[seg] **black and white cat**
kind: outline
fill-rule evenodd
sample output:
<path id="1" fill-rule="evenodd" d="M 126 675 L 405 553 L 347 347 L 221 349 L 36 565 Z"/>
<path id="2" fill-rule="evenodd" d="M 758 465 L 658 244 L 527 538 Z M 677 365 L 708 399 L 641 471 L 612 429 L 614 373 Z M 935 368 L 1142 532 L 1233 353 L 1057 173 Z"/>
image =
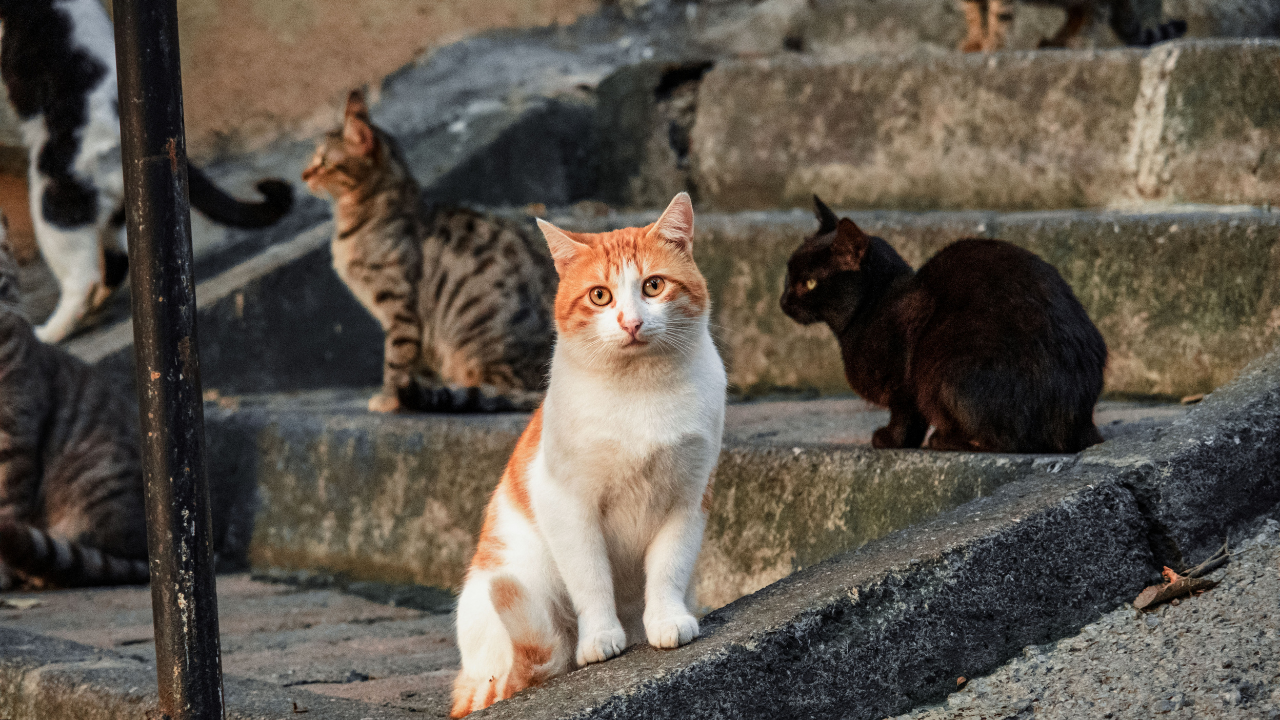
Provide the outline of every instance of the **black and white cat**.
<path id="1" fill-rule="evenodd" d="M 0 73 L 21 123 L 24 141 L 30 153 L 29 178 L 31 211 L 38 247 L 60 285 L 60 297 L 55 311 L 35 333 L 44 342 L 60 342 L 123 281 L 127 268 L 124 240 L 123 186 L 113 26 L 100 0 L 0 0 Z M 191 204 L 217 223 L 238 227 L 264 227 L 280 219 L 292 206 L 292 187 L 280 180 L 264 180 L 256 186 L 266 199 L 260 203 L 243 203 L 222 192 L 196 167 L 188 165 Z"/>

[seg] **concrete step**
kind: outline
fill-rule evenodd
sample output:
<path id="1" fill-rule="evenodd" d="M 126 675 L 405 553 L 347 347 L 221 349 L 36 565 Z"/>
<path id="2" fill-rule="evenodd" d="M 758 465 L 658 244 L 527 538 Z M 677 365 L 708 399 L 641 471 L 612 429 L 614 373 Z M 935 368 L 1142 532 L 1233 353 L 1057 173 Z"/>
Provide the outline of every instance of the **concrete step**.
<path id="1" fill-rule="evenodd" d="M 1191 40 L 1160 44 L 1150 49 L 1009 52 L 993 55 L 929 54 L 867 55 L 844 59 L 805 54 L 716 63 L 713 68 L 654 64 L 628 67 L 599 86 L 600 134 L 615 177 L 602 177 L 610 201 L 646 205 L 646 185 L 683 185 L 705 206 L 728 210 L 807 206 L 815 191 L 832 203 L 857 208 L 940 209 L 1052 209 L 1186 203 L 1267 204 L 1280 200 L 1280 163 L 1272 150 L 1280 136 L 1280 117 L 1271 111 L 1280 99 L 1280 80 L 1272 70 L 1280 55 L 1280 42 L 1269 40 Z"/>
<path id="2" fill-rule="evenodd" d="M 225 397 L 206 408 L 210 471 L 224 559 L 246 561 L 257 569 L 318 570 L 357 580 L 372 580 L 458 589 L 470 559 L 486 502 L 528 417 L 522 413 L 485 416 L 373 415 L 363 409 L 369 392 L 321 391 L 293 396 Z M 698 568 L 697 601 L 706 609 L 719 607 L 832 555 L 939 514 L 1042 468 L 1068 465 L 1071 456 L 1030 456 L 871 450 L 870 433 L 888 419 L 885 412 L 851 399 L 732 404 L 727 411 L 725 446 L 714 479 L 714 502 Z M 1100 407 L 1097 418 L 1105 437 L 1122 437 L 1164 426 L 1185 414 L 1185 406 L 1109 402 Z"/>
<path id="3" fill-rule="evenodd" d="M 1272 353 L 1169 425 L 1143 408 L 1114 408 L 1127 418 L 1151 417 L 1147 424 L 1077 456 L 1049 460 L 983 498 L 799 572 L 702 618 L 700 639 L 674 652 L 634 646 L 617 659 L 575 672 L 495 706 L 479 718 L 761 718 L 804 716 L 875 720 L 942 699 L 955 688 L 955 677 L 987 673 L 1024 648 L 1066 636 L 1133 597 L 1164 566 L 1203 561 L 1228 535 L 1235 546 L 1259 516 L 1280 511 L 1280 424 L 1274 411 L 1280 392 L 1280 354 Z M 456 663 L 447 616 L 376 605 L 340 592 L 270 585 L 224 574 L 219 583 L 229 717 L 238 720 L 277 718 L 303 712 L 322 720 L 443 717 L 446 687 Z M 122 588 L 0 596 L 0 713 L 15 720 L 72 717 L 100 720 L 136 719 L 155 704 L 155 685 L 146 590 Z M 733 432 L 787 441 L 781 432 L 832 405 L 737 406 Z M 352 409 L 333 436 L 353 459 L 365 454 Z M 322 501 L 330 502 L 351 491 L 328 476 L 315 483 Z M 295 398 L 301 409 L 343 405 L 342 397 Z M 822 484 L 809 484 L 798 491 L 820 502 L 829 502 Z M 413 492 L 387 496 L 386 504 L 413 502 Z M 832 439 L 824 424 L 815 421 L 815 438 Z M 796 497 L 797 514 L 814 510 Z M 448 445 L 456 458 L 461 433 Z M 10 601 L 36 599 L 36 608 Z M 237 412 L 251 411 L 248 397 Z"/>
<path id="4" fill-rule="evenodd" d="M 1070 211 L 1034 213 L 958 212 L 848 212 L 867 232 L 883 236 L 915 266 L 959 237 L 999 237 L 1029 248 L 1060 269 L 1106 338 L 1110 352 L 1106 389 L 1114 396 L 1161 396 L 1170 400 L 1220 387 L 1274 342 L 1280 324 L 1280 214 L 1246 209 L 1203 208 L 1157 213 Z M 332 227 L 324 223 L 198 284 L 203 387 L 227 395 L 375 385 L 381 376 L 381 330 L 332 272 L 328 243 Z M 816 224 L 806 211 L 699 213 L 695 253 L 712 290 L 714 330 L 738 397 L 754 397 L 785 389 L 837 394 L 848 392 L 836 342 L 827 327 L 801 327 L 782 314 L 778 306 L 787 257 Z M 125 320 L 69 342 L 71 351 L 132 384 L 132 328 Z M 651 222 L 656 212 L 589 217 L 552 212 L 551 219 L 570 229 L 593 231 Z"/>

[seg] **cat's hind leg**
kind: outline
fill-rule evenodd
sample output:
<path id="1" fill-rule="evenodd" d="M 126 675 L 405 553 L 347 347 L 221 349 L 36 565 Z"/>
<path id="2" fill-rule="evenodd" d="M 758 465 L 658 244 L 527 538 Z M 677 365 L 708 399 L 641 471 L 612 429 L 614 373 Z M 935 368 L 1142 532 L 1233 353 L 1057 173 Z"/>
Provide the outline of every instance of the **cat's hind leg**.
<path id="1" fill-rule="evenodd" d="M 1042 38 L 1038 44 L 1038 48 L 1065 48 L 1079 35 L 1091 19 L 1092 8 L 1088 6 L 1071 6 L 1066 9 L 1066 18 L 1064 24 L 1052 38 Z"/>
<path id="2" fill-rule="evenodd" d="M 872 438 L 872 446 L 878 449 L 909 448 L 919 448 L 928 430 L 929 422 L 912 401 L 903 400 L 891 406 L 890 410 L 891 414 L 889 424 L 875 431 Z"/>
<path id="3" fill-rule="evenodd" d="M 45 261 L 58 282 L 60 293 L 58 302 L 53 313 L 35 332 L 43 342 L 58 343 L 72 332 L 93 307 L 95 296 L 99 294 L 103 275 L 102 264 L 103 257 L 97 226 L 91 222 L 71 228 L 64 228 L 45 218 L 41 199 L 46 181 L 33 171 L 32 176 L 33 183 L 30 194 L 33 225 L 38 246 Z"/>
<path id="4" fill-rule="evenodd" d="M 570 667 L 570 647 L 557 630 L 550 608 L 552 604 L 536 584 L 523 582 L 513 574 L 500 569 L 494 573 L 480 572 L 469 577 L 459 598 L 457 620 L 459 647 L 462 654 L 462 668 L 454 684 L 451 717 L 460 718 L 568 671 Z"/>
<path id="5" fill-rule="evenodd" d="M 957 48 L 962 52 L 970 53 L 982 51 L 986 33 L 986 0 L 960 0 L 960 6 L 966 22 L 966 37 Z"/>
<path id="6" fill-rule="evenodd" d="M 1015 17 L 1017 0 L 987 0 L 987 26 L 982 51 L 986 53 L 996 52 L 1004 48 Z"/>

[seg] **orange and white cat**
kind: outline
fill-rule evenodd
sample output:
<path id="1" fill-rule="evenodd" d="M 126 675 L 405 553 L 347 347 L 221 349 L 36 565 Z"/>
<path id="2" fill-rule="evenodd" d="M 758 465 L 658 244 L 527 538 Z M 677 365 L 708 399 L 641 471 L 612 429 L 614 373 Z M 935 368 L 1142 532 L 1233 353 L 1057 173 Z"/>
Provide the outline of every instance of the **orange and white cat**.
<path id="1" fill-rule="evenodd" d="M 491 501 L 458 605 L 456 622 L 462 667 L 454 686 L 452 717 L 460 717 L 576 667 L 609 659 L 642 637 L 657 648 L 676 648 L 698 636 L 698 622 L 689 610 L 692 571 L 700 548 L 710 497 L 709 479 L 720 452 L 727 376 L 708 329 L 708 288 L 692 257 L 694 217 L 689 195 L 681 192 L 653 225 L 598 234 L 570 234 L 540 219 L 560 280 L 555 306 L 557 337 L 546 398 L 522 435 Z"/>

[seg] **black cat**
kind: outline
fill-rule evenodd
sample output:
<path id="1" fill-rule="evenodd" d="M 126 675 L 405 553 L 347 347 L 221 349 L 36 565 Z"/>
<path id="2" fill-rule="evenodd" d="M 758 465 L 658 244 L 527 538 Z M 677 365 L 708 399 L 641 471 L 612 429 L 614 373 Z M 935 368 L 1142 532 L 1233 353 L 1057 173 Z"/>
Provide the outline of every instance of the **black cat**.
<path id="1" fill-rule="evenodd" d="M 1054 268 L 1029 252 L 999 240 L 964 239 L 947 246 L 915 272 L 883 239 L 867 236 L 850 220 L 838 218 L 815 196 L 819 230 L 791 256 L 781 306 L 786 315 L 803 324 L 825 321 L 839 339 L 848 382 L 861 397 L 891 410 L 890 423 L 873 434 L 876 448 L 920 447 L 931 424 L 935 429 L 928 446 L 932 449 L 1024 453 L 1073 453 L 1102 441 L 1093 421 L 1093 408 L 1102 389 L 1107 352 L 1104 340 L 1065 281 Z"/>

